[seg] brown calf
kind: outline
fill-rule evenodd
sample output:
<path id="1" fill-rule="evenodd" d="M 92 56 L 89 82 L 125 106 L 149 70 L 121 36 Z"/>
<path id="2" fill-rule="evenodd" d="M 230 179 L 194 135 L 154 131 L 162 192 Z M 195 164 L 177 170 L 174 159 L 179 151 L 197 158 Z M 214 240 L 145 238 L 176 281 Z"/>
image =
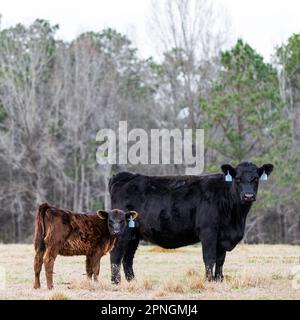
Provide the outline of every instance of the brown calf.
<path id="1" fill-rule="evenodd" d="M 35 236 L 34 241 L 35 253 L 34 264 L 35 280 L 34 289 L 40 288 L 40 272 L 44 261 L 48 289 L 53 289 L 53 273 L 54 263 L 58 254 L 63 256 L 86 255 L 86 270 L 87 276 L 91 279 L 93 275 L 95 281 L 97 281 L 100 269 L 100 260 L 103 255 L 112 250 L 116 237 L 126 229 L 129 218 L 135 219 L 138 215 L 135 211 L 126 212 L 116 209 L 107 212 L 98 209 L 97 213 L 82 214 L 56 208 L 44 203 L 37 208 L 35 222 Z"/>

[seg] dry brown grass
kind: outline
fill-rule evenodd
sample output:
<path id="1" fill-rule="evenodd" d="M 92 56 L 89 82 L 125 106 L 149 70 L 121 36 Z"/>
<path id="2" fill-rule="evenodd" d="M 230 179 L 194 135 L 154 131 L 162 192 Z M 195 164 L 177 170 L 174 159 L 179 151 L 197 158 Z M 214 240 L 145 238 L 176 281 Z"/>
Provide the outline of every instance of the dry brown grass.
<path id="1" fill-rule="evenodd" d="M 151 252 L 158 253 L 177 253 L 182 252 L 185 250 L 179 249 L 168 249 L 157 246 L 151 246 L 149 251 Z"/>
<path id="2" fill-rule="evenodd" d="M 203 276 L 195 275 L 191 275 L 188 279 L 188 285 L 189 289 L 193 291 L 200 292 L 205 289 L 205 277 Z"/>
<path id="3" fill-rule="evenodd" d="M 199 268 L 194 267 L 190 267 L 185 271 L 185 275 L 189 277 L 192 276 L 199 276 L 200 274 Z"/>
<path id="4" fill-rule="evenodd" d="M 187 288 L 183 283 L 177 281 L 173 281 L 170 279 L 163 283 L 162 289 L 169 293 L 182 293 L 186 292 Z"/>
<path id="5" fill-rule="evenodd" d="M 49 298 L 49 300 L 69 300 L 69 298 L 65 293 L 61 292 L 55 292 L 51 294 Z"/>
<path id="6" fill-rule="evenodd" d="M 249 273 L 247 274 L 242 274 L 241 276 L 233 278 L 229 278 L 225 279 L 225 283 L 226 281 L 232 289 L 254 288 L 264 288 L 272 284 L 272 278 L 261 274 L 253 274 Z"/>
<path id="7" fill-rule="evenodd" d="M 52 292 L 46 289 L 44 270 L 41 275 L 42 288 L 38 290 L 32 289 L 33 281 L 33 249 L 31 245 L 0 245 L 0 267 L 6 271 L 6 290 L 0 290 L 0 299 L 49 299 L 54 300 L 77 299 L 228 299 L 300 299 L 300 290 L 293 289 L 292 284 L 293 275 L 291 271 L 294 266 L 300 265 L 300 246 L 268 245 L 240 245 L 232 253 L 228 253 L 224 268 L 225 278 L 222 283 L 209 283 L 205 281 L 201 250 L 200 246 L 191 246 L 171 251 L 152 246 L 140 246 L 135 258 L 135 271 L 137 280 L 127 283 L 122 273 L 122 283 L 118 286 L 112 285 L 110 281 L 110 264 L 108 255 L 102 259 L 101 266 L 100 279 L 98 283 L 88 281 L 85 277 L 85 257 L 58 257 L 55 265 L 54 284 L 55 288 Z"/>

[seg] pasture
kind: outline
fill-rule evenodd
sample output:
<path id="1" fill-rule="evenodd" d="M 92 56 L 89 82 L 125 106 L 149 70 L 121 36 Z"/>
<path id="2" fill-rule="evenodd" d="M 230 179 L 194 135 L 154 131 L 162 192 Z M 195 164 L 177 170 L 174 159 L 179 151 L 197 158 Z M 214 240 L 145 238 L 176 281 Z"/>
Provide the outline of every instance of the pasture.
<path id="1" fill-rule="evenodd" d="M 6 273 L 6 283 L 5 288 L 0 286 L 0 299 L 49 299 L 53 300 L 70 299 L 198 299 L 300 299 L 300 289 L 292 288 L 293 279 L 292 268 L 300 265 L 300 247 L 285 245 L 247 245 L 241 244 L 232 252 L 227 254 L 224 270 L 225 279 L 223 283 L 209 283 L 204 281 L 204 266 L 202 260 L 201 245 L 184 247 L 176 250 L 164 250 L 155 246 L 140 246 L 136 254 L 135 265 L 136 280 L 130 283 L 125 282 L 123 272 L 121 286 L 111 286 L 109 254 L 102 258 L 99 284 L 87 281 L 85 277 L 85 257 L 57 257 L 54 269 L 54 290 L 50 291 L 46 290 L 44 267 L 41 274 L 42 289 L 33 290 L 33 259 L 34 253 L 32 245 L 0 245 L 0 271 Z"/>

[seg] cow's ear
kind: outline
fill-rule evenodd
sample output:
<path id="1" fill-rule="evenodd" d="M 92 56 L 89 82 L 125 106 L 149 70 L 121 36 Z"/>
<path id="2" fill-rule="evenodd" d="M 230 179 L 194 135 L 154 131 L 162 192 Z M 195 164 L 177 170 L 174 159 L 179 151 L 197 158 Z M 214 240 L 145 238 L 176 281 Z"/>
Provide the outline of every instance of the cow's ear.
<path id="1" fill-rule="evenodd" d="M 234 169 L 231 165 L 227 164 L 225 164 L 221 166 L 221 168 L 223 172 L 225 175 L 225 177 L 228 173 L 234 178 L 236 176 L 236 172 L 235 167 Z"/>
<path id="2" fill-rule="evenodd" d="M 130 219 L 131 216 L 134 221 L 138 216 L 139 214 L 135 211 L 128 211 L 130 212 L 126 212 L 126 219 Z"/>
<path id="3" fill-rule="evenodd" d="M 97 214 L 100 219 L 107 219 L 108 217 L 108 212 L 103 210 L 99 210 L 98 209 Z"/>
<path id="4" fill-rule="evenodd" d="M 263 174 L 264 173 L 268 176 L 270 175 L 273 170 L 274 166 L 271 164 L 265 164 L 259 168 L 258 169 L 258 173 L 260 178 Z"/>

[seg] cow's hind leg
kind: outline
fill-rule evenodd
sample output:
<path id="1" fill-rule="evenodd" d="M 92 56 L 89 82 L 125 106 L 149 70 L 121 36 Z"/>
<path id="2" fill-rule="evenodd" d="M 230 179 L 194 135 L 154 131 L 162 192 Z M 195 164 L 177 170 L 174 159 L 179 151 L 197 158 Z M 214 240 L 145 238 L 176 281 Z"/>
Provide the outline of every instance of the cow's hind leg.
<path id="1" fill-rule="evenodd" d="M 137 249 L 139 242 L 138 238 L 134 240 L 131 240 L 129 243 L 122 262 L 123 262 L 123 267 L 125 275 L 127 281 L 131 281 L 135 277 L 133 269 L 133 263 L 134 255 Z"/>
<path id="2" fill-rule="evenodd" d="M 226 252 L 225 250 L 218 248 L 217 249 L 216 266 L 215 271 L 215 275 L 214 277 L 215 281 L 223 281 L 224 276 L 223 275 L 223 265 L 225 260 Z"/>
<path id="3" fill-rule="evenodd" d="M 34 260 L 34 268 L 35 278 L 34 289 L 36 289 L 40 288 L 40 273 L 42 268 L 44 253 L 44 251 L 43 251 L 38 248 L 36 251 L 35 257 Z"/>
<path id="4" fill-rule="evenodd" d="M 47 285 L 48 289 L 53 289 L 53 273 L 54 263 L 59 251 L 59 249 L 54 246 L 52 248 L 48 248 L 45 253 L 44 258 L 44 263 L 46 275 Z"/>

